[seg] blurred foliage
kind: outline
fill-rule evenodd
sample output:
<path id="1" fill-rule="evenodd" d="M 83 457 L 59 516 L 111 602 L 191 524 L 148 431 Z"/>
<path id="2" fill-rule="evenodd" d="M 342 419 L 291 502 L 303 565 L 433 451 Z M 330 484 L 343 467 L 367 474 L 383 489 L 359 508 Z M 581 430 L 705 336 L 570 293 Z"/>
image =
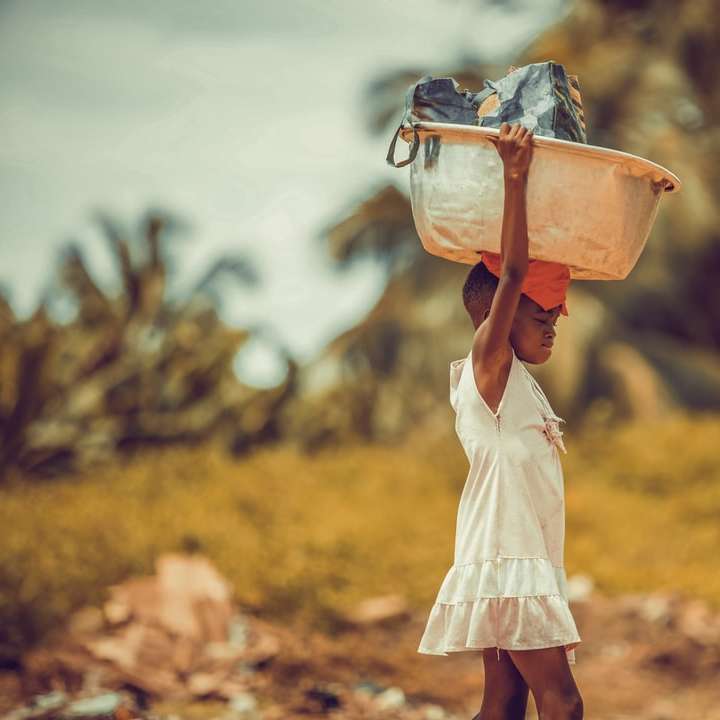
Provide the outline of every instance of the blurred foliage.
<path id="1" fill-rule="evenodd" d="M 40 639 L 78 606 L 102 602 L 105 587 L 134 573 L 152 573 L 153 559 L 165 550 L 196 549 L 206 553 L 229 579 L 239 602 L 268 616 L 309 623 L 321 629 L 331 629 L 339 613 L 366 597 L 391 592 L 404 593 L 414 607 L 427 607 L 452 560 L 457 503 L 467 472 L 467 459 L 453 437 L 417 431 L 398 449 L 357 443 L 308 458 L 290 447 L 259 448 L 237 463 L 217 446 L 157 450 L 123 464 L 45 485 L 26 483 L 18 472 L 0 492 L 0 629 L 0 658 L 8 663 L 21 648 Z M 720 608 L 720 575 L 717 571 L 717 549 L 720 538 L 720 461 L 714 446 L 720 434 L 720 415 L 676 416 L 654 422 L 620 424 L 610 432 L 588 424 L 581 435 L 566 434 L 567 532 L 573 536 L 565 558 L 568 575 L 579 572 L 591 574 L 602 591 L 612 593 L 670 588 L 704 598 Z"/>
<path id="2" fill-rule="evenodd" d="M 232 451 L 241 453 L 255 443 L 277 439 L 276 412 L 292 393 L 295 366 L 286 355 L 290 371 L 283 385 L 264 392 L 241 384 L 232 365 L 239 349 L 250 337 L 250 331 L 227 327 L 218 316 L 213 284 L 226 275 L 251 288 L 260 282 L 252 265 L 242 256 L 217 258 L 204 270 L 185 300 L 171 302 L 166 296 L 168 270 L 163 240 L 174 221 L 156 211 L 147 214 L 141 236 L 129 236 L 116 221 L 102 213 L 98 218 L 116 264 L 121 292 L 111 297 L 93 278 L 77 245 L 67 245 L 60 263 L 58 299 L 67 301 L 75 310 L 73 320 L 64 324 L 50 319 L 46 297 L 28 321 L 17 321 L 7 301 L 0 296 L 0 475 L 15 465 L 27 473 L 49 475 L 78 469 L 110 458 L 117 452 L 160 443 L 195 443 L 221 433 Z"/>
<path id="3" fill-rule="evenodd" d="M 170 303 L 165 295 L 167 264 L 162 240 L 173 223 L 159 212 L 148 214 L 142 238 L 129 238 L 115 220 L 99 217 L 117 266 L 122 293 L 112 298 L 95 283 L 78 248 L 69 246 L 59 273 L 79 312 L 67 327 L 52 323 L 43 305 L 28 322 L 20 323 L 0 295 L 0 468 L 16 465 L 30 473 L 70 471 L 144 444 L 201 442 L 213 435 L 222 435 L 233 452 L 245 452 L 252 446 L 290 438 L 307 451 L 355 441 L 399 442 L 414 426 L 447 423 L 447 363 L 466 354 L 473 327 L 461 302 L 461 286 L 470 267 L 433 257 L 423 250 L 414 227 L 410 200 L 394 183 L 374 184 L 322 230 L 319 236 L 340 273 L 367 256 L 379 258 L 386 271 L 386 290 L 364 319 L 333 340 L 307 365 L 298 369 L 281 347 L 290 369 L 284 384 L 269 391 L 257 391 L 236 381 L 231 363 L 250 331 L 226 327 L 218 318 L 217 278 L 228 274 L 247 287 L 258 280 L 244 257 L 221 259 L 201 274 L 186 303 Z M 559 414 L 570 422 L 580 421 L 595 400 L 610 401 L 609 419 L 653 417 L 678 407 L 699 410 L 720 408 L 720 220 L 716 203 L 720 188 L 720 90 L 713 82 L 720 65 L 720 40 L 715 26 L 720 0 L 670 5 L 659 0 L 625 3 L 606 0 L 576 0 L 568 17 L 540 34 L 512 63 L 516 65 L 553 59 L 578 76 L 590 142 L 635 153 L 666 165 L 683 179 L 683 191 L 663 199 L 652 234 L 635 268 L 625 281 L 574 281 L 569 292 L 570 316 L 560 321 L 552 358 L 542 366 L 532 367 Z M 508 66 L 483 65 L 461 56 L 456 67 L 388 68 L 368 83 L 362 108 L 367 131 L 390 138 L 402 113 L 407 86 L 425 74 L 454 76 L 463 88 L 479 91 L 485 78 L 502 77 Z M 406 174 L 396 173 L 397 183 L 406 184 Z"/>

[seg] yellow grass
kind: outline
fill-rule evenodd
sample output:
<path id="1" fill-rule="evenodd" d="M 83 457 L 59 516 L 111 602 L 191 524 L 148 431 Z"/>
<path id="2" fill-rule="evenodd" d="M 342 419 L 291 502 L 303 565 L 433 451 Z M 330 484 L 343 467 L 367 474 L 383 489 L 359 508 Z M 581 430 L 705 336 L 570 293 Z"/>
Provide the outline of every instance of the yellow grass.
<path id="1" fill-rule="evenodd" d="M 433 439 L 420 432 L 401 448 L 362 446 L 336 449 L 308 458 L 289 447 L 263 450 L 235 463 L 213 448 L 164 450 L 80 477 L 42 483 L 17 483 L 0 491 L 0 656 L 42 635 L 77 606 L 102 601 L 104 588 L 130 574 L 151 572 L 154 557 L 163 550 L 200 547 L 232 582 L 239 602 L 260 607 L 271 617 L 309 621 L 319 627 L 330 626 L 335 613 L 370 595 L 397 592 L 406 595 L 413 606 L 428 609 L 452 560 L 457 504 L 467 471 L 466 457 L 452 435 Z M 720 452 L 720 416 L 673 417 L 652 425 L 644 424 L 586 431 L 580 436 L 564 433 L 569 453 L 562 456 L 566 483 L 566 568 L 569 576 L 578 571 L 591 575 L 602 590 L 610 593 L 670 589 L 705 598 L 720 609 Z"/>

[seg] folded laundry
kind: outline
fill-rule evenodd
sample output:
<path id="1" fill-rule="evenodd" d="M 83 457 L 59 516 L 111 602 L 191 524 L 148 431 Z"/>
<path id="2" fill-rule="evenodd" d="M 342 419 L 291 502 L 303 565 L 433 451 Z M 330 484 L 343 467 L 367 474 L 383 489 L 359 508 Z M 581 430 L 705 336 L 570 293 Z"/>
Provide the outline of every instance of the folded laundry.
<path id="1" fill-rule="evenodd" d="M 584 117 L 577 76 L 566 74 L 563 65 L 550 61 L 518 67 L 511 66 L 506 76 L 497 81 L 485 80 L 483 89 L 476 93 L 462 89 L 453 77 L 433 78 L 431 74 L 424 76 L 406 90 L 404 115 L 390 145 L 386 161 L 395 167 L 402 167 L 414 162 L 420 142 L 415 132 L 408 159 L 398 162 L 393 159 L 398 134 L 404 129 L 414 128 L 413 123 L 419 121 L 452 123 L 497 128 L 504 122 L 521 124 L 534 131 L 535 135 L 563 139 L 587 144 Z"/>

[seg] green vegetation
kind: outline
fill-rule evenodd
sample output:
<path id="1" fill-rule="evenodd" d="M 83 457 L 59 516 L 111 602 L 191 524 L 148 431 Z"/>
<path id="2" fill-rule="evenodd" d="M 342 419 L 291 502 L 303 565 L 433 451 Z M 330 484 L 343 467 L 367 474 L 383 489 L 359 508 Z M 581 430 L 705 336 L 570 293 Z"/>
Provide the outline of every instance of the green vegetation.
<path id="1" fill-rule="evenodd" d="M 467 471 L 466 458 L 454 437 L 433 437 L 419 431 L 401 447 L 359 446 L 338 448 L 308 457 L 289 447 L 258 450 L 239 463 L 214 447 L 158 451 L 102 470 L 45 483 L 27 482 L 16 476 L 0 492 L 0 633 L 0 657 L 7 659 L 21 647 L 39 639 L 75 607 L 102 602 L 105 587 L 133 573 L 152 572 L 154 557 L 163 550 L 200 548 L 233 583 L 238 600 L 270 616 L 330 627 L 335 613 L 370 595 L 403 592 L 414 607 L 428 608 L 452 559 L 457 504 Z M 720 415 L 676 416 L 657 423 L 584 430 L 581 436 L 565 435 L 569 454 L 564 456 L 567 506 L 566 567 L 569 576 L 578 571 L 592 575 L 600 589 L 609 593 L 671 589 L 702 597 L 720 608 L 720 576 L 716 549 L 720 546 L 720 459 L 717 451 Z"/>

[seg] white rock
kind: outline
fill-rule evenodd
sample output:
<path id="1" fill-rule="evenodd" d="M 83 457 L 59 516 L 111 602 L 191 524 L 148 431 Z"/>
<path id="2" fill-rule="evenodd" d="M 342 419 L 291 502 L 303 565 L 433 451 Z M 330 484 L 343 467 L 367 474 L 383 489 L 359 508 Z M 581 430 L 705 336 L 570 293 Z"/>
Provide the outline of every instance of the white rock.
<path id="1" fill-rule="evenodd" d="M 388 688 L 376 696 L 376 703 L 379 708 L 384 709 L 393 709 L 403 707 L 405 704 L 405 696 L 404 692 L 401 688 L 393 686 Z"/>
<path id="2" fill-rule="evenodd" d="M 423 712 L 425 720 L 445 720 L 447 717 L 445 710 L 441 706 L 433 704 L 428 704 L 423 707 Z"/>
<path id="3" fill-rule="evenodd" d="M 577 573 L 568 578 L 568 600 L 571 602 L 583 602 L 589 599 L 594 587 L 594 581 L 589 575 Z"/>

